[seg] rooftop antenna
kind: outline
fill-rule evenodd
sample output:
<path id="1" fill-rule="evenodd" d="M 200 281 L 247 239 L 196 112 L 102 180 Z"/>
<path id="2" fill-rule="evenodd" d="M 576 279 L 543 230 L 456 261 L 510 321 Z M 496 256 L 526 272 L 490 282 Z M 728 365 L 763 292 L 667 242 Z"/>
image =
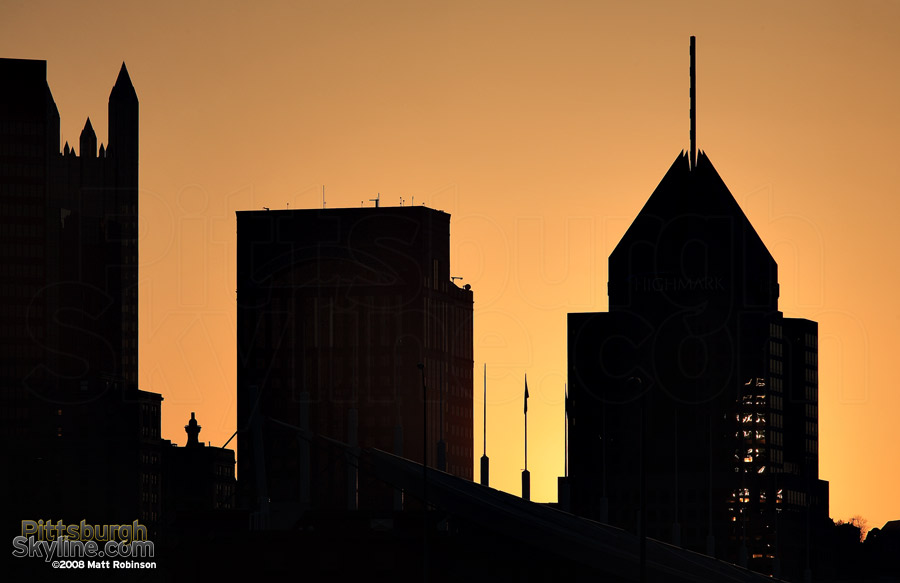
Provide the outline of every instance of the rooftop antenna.
<path id="1" fill-rule="evenodd" d="M 696 169 L 696 73 L 696 37 L 691 35 L 690 40 L 690 132 L 691 154 L 691 168 Z"/>
<path id="2" fill-rule="evenodd" d="M 376 199 L 368 199 L 371 201 L 375 202 L 375 208 L 379 208 L 380 194 L 381 193 L 377 193 L 377 195 Z"/>

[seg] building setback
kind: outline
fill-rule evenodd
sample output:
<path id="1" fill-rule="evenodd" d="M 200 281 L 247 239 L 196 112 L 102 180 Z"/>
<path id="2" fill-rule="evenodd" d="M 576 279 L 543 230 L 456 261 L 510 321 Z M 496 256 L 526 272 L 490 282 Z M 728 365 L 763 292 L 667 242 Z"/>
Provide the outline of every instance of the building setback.
<path id="1" fill-rule="evenodd" d="M 398 494 L 382 485 L 361 481 L 342 450 L 332 447 L 335 441 L 353 446 L 378 448 L 421 463 L 423 456 L 423 382 L 427 387 L 427 463 L 469 480 L 473 470 L 473 403 L 472 292 L 451 282 L 449 260 L 449 214 L 421 206 L 347 209 L 242 211 L 237 213 L 238 462 L 239 500 L 274 528 L 291 525 L 308 509 L 366 508 L 388 510 L 402 503 Z"/>
<path id="2" fill-rule="evenodd" d="M 757 570 L 797 579 L 804 570 L 819 527 L 828 523 L 828 483 L 818 479 L 818 375 L 817 325 L 813 321 L 785 317 L 778 309 L 777 265 L 707 157 L 701 152 L 693 168 L 687 154 L 679 155 L 609 258 L 609 312 L 568 315 L 568 368 L 570 395 L 570 471 L 574 512 L 633 531 L 640 527 L 642 506 L 647 535 Z M 641 496 L 641 472 L 645 474 L 645 495 Z"/>

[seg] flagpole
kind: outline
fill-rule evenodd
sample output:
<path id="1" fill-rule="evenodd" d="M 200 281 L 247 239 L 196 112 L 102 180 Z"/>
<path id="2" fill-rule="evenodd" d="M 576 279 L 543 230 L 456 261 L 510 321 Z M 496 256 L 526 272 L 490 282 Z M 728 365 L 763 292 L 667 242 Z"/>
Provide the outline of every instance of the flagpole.
<path id="1" fill-rule="evenodd" d="M 527 372 L 525 378 L 524 409 L 524 421 L 525 437 L 524 441 L 525 449 L 525 468 L 522 473 L 522 499 L 530 501 L 530 475 L 527 466 L 527 401 L 529 396 L 527 384 Z"/>
<path id="2" fill-rule="evenodd" d="M 568 438 L 567 434 L 568 424 L 568 404 L 567 383 L 564 386 L 564 477 L 568 477 Z"/>
<path id="3" fill-rule="evenodd" d="M 525 377 L 524 418 L 524 429 L 525 433 L 524 437 L 524 441 L 525 471 L 528 471 L 527 464 L 527 400 L 529 396 L 527 386 L 527 373 Z"/>
<path id="4" fill-rule="evenodd" d="M 567 382 L 564 385 L 564 476 L 558 478 L 558 508 L 565 512 L 571 512 L 571 490 L 568 478 L 568 416 L 570 404 L 567 387 Z"/>
<path id="5" fill-rule="evenodd" d="M 484 486 L 489 486 L 489 459 L 486 453 L 486 362 L 484 368 L 483 419 L 483 455 L 481 459 L 481 484 Z"/>

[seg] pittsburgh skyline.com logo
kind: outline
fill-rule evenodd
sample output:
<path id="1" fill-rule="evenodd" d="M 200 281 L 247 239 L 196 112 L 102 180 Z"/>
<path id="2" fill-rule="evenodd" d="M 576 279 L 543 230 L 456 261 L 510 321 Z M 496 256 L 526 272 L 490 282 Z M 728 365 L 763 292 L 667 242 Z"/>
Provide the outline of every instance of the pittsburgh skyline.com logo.
<path id="1" fill-rule="evenodd" d="M 49 563 L 55 569 L 156 569 L 156 561 L 131 560 L 155 557 L 155 547 L 152 541 L 147 540 L 147 529 L 136 520 L 130 524 L 92 525 L 83 520 L 75 524 L 66 524 L 61 520 L 22 520 L 19 534 L 13 538 L 13 558 L 37 558 Z"/>

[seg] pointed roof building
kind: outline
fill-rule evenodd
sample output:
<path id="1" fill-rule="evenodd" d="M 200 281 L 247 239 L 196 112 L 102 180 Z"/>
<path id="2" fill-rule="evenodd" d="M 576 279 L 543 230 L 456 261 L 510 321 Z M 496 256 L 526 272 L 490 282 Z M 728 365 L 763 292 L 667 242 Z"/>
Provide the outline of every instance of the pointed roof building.
<path id="1" fill-rule="evenodd" d="M 678 156 L 609 257 L 609 290 L 611 310 L 653 305 L 660 316 L 669 316 L 671 311 L 708 301 L 723 309 L 733 310 L 735 306 L 771 312 L 778 310 L 777 264 L 705 153 L 701 151 L 693 171 L 685 152 Z M 662 296 L 656 293 L 661 290 L 667 292 Z"/>
<path id="2" fill-rule="evenodd" d="M 828 521 L 828 483 L 818 479 L 818 383 L 817 324 L 806 319 L 785 318 L 778 308 L 779 287 L 776 262 L 706 155 L 696 150 L 694 72 L 692 41 L 691 155 L 679 154 L 609 257 L 609 312 L 568 314 L 569 458 L 572 512 L 627 529 L 640 529 L 653 537 L 769 574 L 799 577 L 817 544 L 812 525 Z"/>
<path id="3" fill-rule="evenodd" d="M 136 176 L 138 172 L 139 102 L 133 85 L 124 62 L 110 95 L 108 108 L 109 116 L 109 131 L 106 150 L 107 157 L 117 159 L 117 173 L 127 176 Z"/>

